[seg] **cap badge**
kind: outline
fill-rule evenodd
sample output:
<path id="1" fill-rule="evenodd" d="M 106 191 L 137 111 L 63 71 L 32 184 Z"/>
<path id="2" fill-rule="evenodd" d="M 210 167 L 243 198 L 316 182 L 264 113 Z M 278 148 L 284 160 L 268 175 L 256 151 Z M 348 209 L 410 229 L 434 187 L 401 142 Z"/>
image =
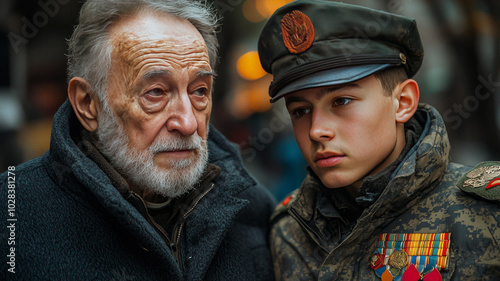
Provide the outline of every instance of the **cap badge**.
<path id="1" fill-rule="evenodd" d="M 292 53 L 297 54 L 303 52 L 309 48 L 312 44 L 314 40 L 315 35 L 315 31 L 312 23 L 309 17 L 303 13 L 297 10 L 287 14 L 282 18 L 281 23 L 281 29 L 284 43 L 288 50 Z"/>

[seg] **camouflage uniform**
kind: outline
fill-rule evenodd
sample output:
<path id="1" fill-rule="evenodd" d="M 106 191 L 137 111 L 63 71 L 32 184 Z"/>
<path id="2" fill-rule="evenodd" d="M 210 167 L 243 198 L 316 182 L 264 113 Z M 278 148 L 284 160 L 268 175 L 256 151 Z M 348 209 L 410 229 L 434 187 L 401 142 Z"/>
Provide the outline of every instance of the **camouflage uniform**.
<path id="1" fill-rule="evenodd" d="M 405 147 L 396 160 L 379 173 L 363 178 L 358 198 L 352 198 L 344 188 L 327 189 L 311 170 L 300 188 L 278 206 L 271 221 L 271 245 L 277 280 L 380 280 L 378 276 L 397 281 L 404 275 L 407 281 L 419 279 L 422 271 L 425 279 L 440 269 L 443 280 L 500 280 L 500 163 L 484 163 L 475 169 L 449 162 L 450 147 L 442 118 L 436 110 L 427 105 L 421 105 L 412 119 L 405 123 Z M 390 68 L 404 69 L 407 78 L 413 77 L 422 65 L 424 50 L 415 20 L 399 15 L 333 1 L 311 0 L 296 0 L 285 5 L 274 12 L 262 30 L 258 46 L 259 57 L 263 68 L 274 76 L 268 92 L 273 103 L 289 94 L 308 89 L 311 95 L 323 94 L 318 89 L 351 83 Z M 440 236 L 436 243 L 405 247 L 394 255 L 400 246 L 391 246 L 390 251 L 385 251 L 390 243 L 378 243 L 385 233 L 417 235 L 401 235 L 404 239 L 423 234 L 451 236 L 443 245 Z M 404 257 L 386 267 L 384 257 Z M 313 112 L 314 105 L 308 105 L 303 108 Z M 329 122 L 318 117 L 314 122 Z M 306 93 L 302 91 L 298 97 L 303 97 Z M 375 138 L 379 136 L 362 136 L 366 138 Z M 306 103 L 316 103 L 306 98 Z M 439 259 L 448 261 L 440 264 Z"/>
<path id="2" fill-rule="evenodd" d="M 380 280 L 371 268 L 369 259 L 377 246 L 379 233 L 451 233 L 450 259 L 448 269 L 440 271 L 444 280 L 500 280 L 500 206 L 497 195 L 487 200 L 462 191 L 456 184 L 471 169 L 464 166 L 449 162 L 449 142 L 442 118 L 432 107 L 424 105 L 419 108 L 417 116 L 426 116 L 427 120 L 422 123 L 423 131 L 416 145 L 408 152 L 379 196 L 371 205 L 361 210 L 359 218 L 353 220 L 348 218 L 350 214 L 343 211 L 347 206 L 339 200 L 333 200 L 330 208 L 325 208 L 325 204 L 319 195 L 326 188 L 312 175 L 307 176 L 301 187 L 277 207 L 272 219 L 271 245 L 277 280 Z M 491 189 L 491 194 L 498 194 L 499 185 Z"/>

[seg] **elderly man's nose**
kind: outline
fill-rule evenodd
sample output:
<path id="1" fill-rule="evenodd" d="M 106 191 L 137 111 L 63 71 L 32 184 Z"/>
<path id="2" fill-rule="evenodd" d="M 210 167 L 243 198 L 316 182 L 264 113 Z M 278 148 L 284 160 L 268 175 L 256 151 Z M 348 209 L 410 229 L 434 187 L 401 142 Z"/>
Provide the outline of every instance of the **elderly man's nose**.
<path id="1" fill-rule="evenodd" d="M 180 94 L 175 98 L 170 101 L 171 104 L 168 108 L 168 118 L 166 122 L 166 126 L 169 132 L 177 131 L 184 135 L 191 135 L 195 133 L 197 129 L 197 122 L 189 96 L 186 94 Z"/>

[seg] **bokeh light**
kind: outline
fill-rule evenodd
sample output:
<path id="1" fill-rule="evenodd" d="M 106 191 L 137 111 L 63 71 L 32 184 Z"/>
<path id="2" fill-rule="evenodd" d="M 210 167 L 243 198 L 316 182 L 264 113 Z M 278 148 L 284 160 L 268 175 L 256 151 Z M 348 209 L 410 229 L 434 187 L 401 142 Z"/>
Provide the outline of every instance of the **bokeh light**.
<path id="1" fill-rule="evenodd" d="M 261 15 L 257 9 L 256 4 L 256 0 L 247 0 L 243 5 L 242 9 L 244 17 L 249 21 L 255 23 L 263 21 L 265 17 Z"/>
<path id="2" fill-rule="evenodd" d="M 230 108 L 231 112 L 233 116 L 239 119 L 246 119 L 252 114 L 259 112 L 263 112 L 269 110 L 272 106 L 270 102 L 269 103 L 268 88 L 269 84 L 272 79 L 269 74 L 265 79 L 261 79 L 257 81 L 251 82 L 246 82 L 241 85 L 240 88 L 235 91 L 235 95 L 232 101 Z"/>
<path id="3" fill-rule="evenodd" d="M 243 78 L 247 80 L 256 80 L 263 77 L 266 73 L 264 69 L 262 68 L 257 51 L 250 51 L 241 56 L 237 61 L 237 65 L 236 66 L 238 74 Z"/>
<path id="4" fill-rule="evenodd" d="M 256 6 L 257 10 L 264 18 L 268 18 L 279 8 L 284 5 L 293 1 L 294 0 L 271 0 L 273 1 L 267 0 L 256 0 Z"/>

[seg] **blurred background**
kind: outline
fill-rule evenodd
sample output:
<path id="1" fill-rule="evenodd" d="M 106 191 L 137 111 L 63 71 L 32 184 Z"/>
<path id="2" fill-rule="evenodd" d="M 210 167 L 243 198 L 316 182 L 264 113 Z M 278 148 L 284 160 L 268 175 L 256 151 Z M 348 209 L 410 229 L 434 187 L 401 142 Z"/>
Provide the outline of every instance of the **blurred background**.
<path id="1" fill-rule="evenodd" d="M 440 111 L 446 123 L 452 147 L 452 160 L 470 165 L 482 161 L 500 159 L 500 0 L 445 0 L 435 1 L 397 0 L 353 0 L 342 2 L 361 5 L 416 18 L 426 53 L 422 68 L 416 76 L 421 92 L 421 102 L 430 103 Z M 306 173 L 306 165 L 295 142 L 288 115 L 282 102 L 270 105 L 267 91 L 272 77 L 260 68 L 257 52 L 258 36 L 267 19 L 276 9 L 290 1 L 286 0 L 206 0 L 215 6 L 221 16 L 220 55 L 215 86 L 212 123 L 231 140 L 240 146 L 244 163 L 257 179 L 270 189 L 278 200 L 299 186 Z M 0 171 L 41 155 L 49 148 L 51 122 L 54 114 L 66 98 L 66 43 L 77 21 L 81 0 L 1 0 L 0 6 Z"/>

